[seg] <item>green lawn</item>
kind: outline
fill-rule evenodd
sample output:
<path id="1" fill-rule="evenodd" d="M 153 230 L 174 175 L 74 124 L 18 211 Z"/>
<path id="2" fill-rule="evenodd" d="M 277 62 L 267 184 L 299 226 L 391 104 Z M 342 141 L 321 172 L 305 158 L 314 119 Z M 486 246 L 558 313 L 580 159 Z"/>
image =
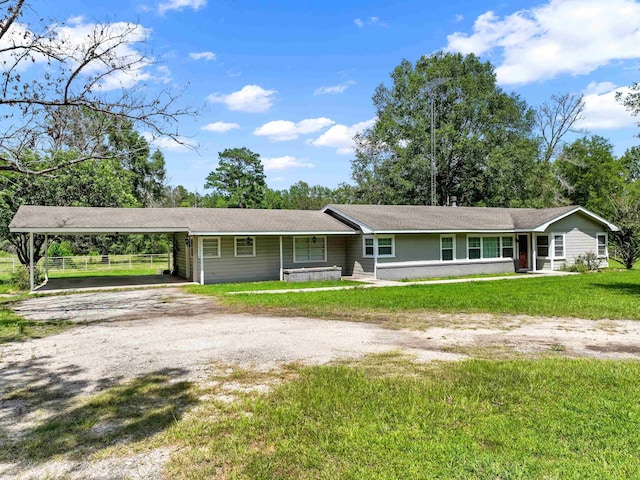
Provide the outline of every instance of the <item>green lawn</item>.
<path id="1" fill-rule="evenodd" d="M 158 268 L 163 269 L 162 265 L 156 267 L 143 264 L 139 265 L 134 264 L 132 268 L 110 269 L 92 270 L 94 271 L 73 270 L 64 272 L 58 271 L 49 272 L 49 278 L 75 278 L 94 277 L 117 276 L 151 275 L 157 274 Z M 166 264 L 164 264 L 164 269 L 166 269 Z"/>
<path id="2" fill-rule="evenodd" d="M 59 332 L 70 327 L 71 323 L 63 321 L 33 321 L 24 319 L 9 308 L 8 304 L 13 301 L 26 297 L 26 293 L 22 295 L 17 295 L 7 298 L 0 298 L 0 343 L 26 340 L 32 338 L 39 338 Z"/>
<path id="3" fill-rule="evenodd" d="M 370 359 L 369 365 L 308 367 L 301 370 L 295 380 L 287 382 L 266 396 L 252 395 L 239 405 L 210 401 L 199 407 L 197 415 L 190 415 L 168 430 L 165 441 L 181 445 L 167 467 L 168 477 L 179 479 L 231 478 L 246 479 L 371 479 L 430 478 L 451 479 L 603 479 L 640 478 L 640 405 L 639 362 L 554 359 L 495 361 L 472 360 L 445 364 L 415 365 L 389 355 Z"/>
<path id="4" fill-rule="evenodd" d="M 426 285 L 320 292 L 308 292 L 272 295 L 245 295 L 221 296 L 221 301 L 234 308 L 264 312 L 316 316 L 322 318 L 342 318 L 356 320 L 363 318 L 369 313 L 389 313 L 423 311 L 512 314 L 523 314 L 545 316 L 564 316 L 591 319 L 640 319 L 640 270 L 624 271 L 609 270 L 605 272 L 557 277 L 533 277 L 524 279 L 450 284 Z"/>
<path id="5" fill-rule="evenodd" d="M 232 292 L 236 292 L 270 290 L 295 289 L 303 289 L 327 287 L 352 286 L 362 285 L 362 282 L 343 280 L 336 281 L 330 280 L 328 281 L 315 281 L 288 283 L 279 281 L 248 282 L 205 285 L 191 285 L 184 287 L 187 293 L 209 295 L 217 295 Z"/>

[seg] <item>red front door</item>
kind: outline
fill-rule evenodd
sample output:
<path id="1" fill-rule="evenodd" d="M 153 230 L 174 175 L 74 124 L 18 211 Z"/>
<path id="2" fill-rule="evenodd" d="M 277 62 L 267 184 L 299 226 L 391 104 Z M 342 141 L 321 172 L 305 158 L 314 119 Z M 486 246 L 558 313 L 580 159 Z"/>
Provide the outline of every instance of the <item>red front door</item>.
<path id="1" fill-rule="evenodd" d="M 528 253 L 528 235 L 518 235 L 519 269 L 525 269 L 529 268 Z"/>

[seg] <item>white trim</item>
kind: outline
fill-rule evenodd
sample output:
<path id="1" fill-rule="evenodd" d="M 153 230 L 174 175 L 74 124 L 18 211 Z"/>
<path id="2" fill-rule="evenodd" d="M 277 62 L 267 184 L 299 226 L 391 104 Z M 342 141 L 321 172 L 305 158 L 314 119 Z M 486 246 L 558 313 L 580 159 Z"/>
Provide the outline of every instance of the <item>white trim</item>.
<path id="1" fill-rule="evenodd" d="M 234 256 L 240 258 L 246 258 L 255 257 L 256 255 L 256 241 L 255 236 L 248 235 L 246 236 L 238 236 L 234 237 Z M 249 238 L 252 240 L 253 253 L 250 255 L 238 255 L 237 247 L 238 247 L 237 243 L 238 239 L 246 239 Z"/>
<path id="2" fill-rule="evenodd" d="M 410 267 L 433 266 L 444 266 L 467 265 L 480 264 L 503 263 L 512 263 L 512 259 L 508 258 L 491 258 L 489 259 L 478 259 L 474 260 L 464 259 L 459 259 L 452 262 L 450 261 L 442 262 L 438 260 L 413 261 L 391 262 L 386 262 L 378 264 L 378 268 L 381 269 L 401 267 Z"/>
<path id="3" fill-rule="evenodd" d="M 82 228 L 77 228 L 71 227 L 67 228 L 51 227 L 53 228 L 41 227 L 36 228 L 26 227 L 10 228 L 11 233 L 27 233 L 31 232 L 41 234 L 75 235 L 86 234 L 137 234 L 160 233 L 189 233 L 188 228 L 155 228 L 147 227 L 125 228 L 90 228 L 86 227 Z"/>
<path id="4" fill-rule="evenodd" d="M 200 238 L 198 240 L 198 248 L 200 264 L 200 285 L 204 285 L 205 276 L 204 275 L 204 239 Z M 219 246 L 219 241 L 218 244 Z"/>
<path id="5" fill-rule="evenodd" d="M 456 261 L 457 256 L 456 253 L 456 242 L 457 244 L 456 234 L 440 234 L 440 262 L 450 264 Z M 443 238 L 452 238 L 452 260 L 444 260 L 442 254 L 443 249 L 442 242 Z"/>
<path id="6" fill-rule="evenodd" d="M 284 281 L 283 260 L 283 240 L 282 236 L 279 236 L 279 263 L 280 277 L 280 281 Z"/>
<path id="7" fill-rule="evenodd" d="M 577 212 L 580 212 L 605 225 L 612 231 L 619 231 L 618 227 L 612 224 L 603 218 L 594 213 L 587 210 L 579 206 L 575 208 L 550 220 L 545 223 L 538 226 L 533 231 L 539 232 L 543 232 L 552 224 Z"/>
<path id="8" fill-rule="evenodd" d="M 531 247 L 532 267 L 532 271 L 537 271 L 537 235 L 533 233 L 531 233 Z"/>
<path id="9" fill-rule="evenodd" d="M 327 254 L 328 244 L 326 236 L 310 235 L 306 236 L 293 236 L 293 263 L 316 263 L 320 262 L 327 263 Z M 296 239 L 308 239 L 310 240 L 315 237 L 316 240 L 323 239 L 324 243 L 324 258 L 321 260 L 298 260 L 296 257 Z"/>
<path id="10" fill-rule="evenodd" d="M 542 234 L 535 234 L 534 236 L 536 240 L 536 247 L 535 251 L 537 256 L 541 257 L 539 258 L 547 259 L 551 257 L 551 245 L 552 241 L 550 237 L 552 235 L 549 233 L 544 233 Z M 546 247 L 548 251 L 546 255 L 539 255 L 538 250 L 539 246 Z M 541 237 L 547 237 L 548 243 L 545 245 L 539 245 L 537 240 Z"/>
<path id="11" fill-rule="evenodd" d="M 30 231 L 29 238 L 29 254 L 30 264 L 29 268 L 30 282 L 30 292 L 33 292 L 35 287 L 34 282 L 34 267 L 35 269 L 34 260 L 34 233 Z"/>
<path id="12" fill-rule="evenodd" d="M 318 231 L 208 231 L 196 232 L 198 231 L 191 232 L 192 235 L 207 236 L 236 236 L 240 237 L 255 236 L 280 236 L 278 235 L 286 236 L 325 235 L 349 235 L 354 236 L 360 233 L 354 230 L 346 231 Z"/>
<path id="13" fill-rule="evenodd" d="M 191 280 L 191 267 L 190 263 L 191 254 L 190 250 L 192 246 L 192 238 L 187 235 L 186 234 L 184 242 L 185 248 L 185 267 L 186 265 L 185 272 L 185 278 Z"/>
<path id="14" fill-rule="evenodd" d="M 203 258 L 221 258 L 221 237 L 204 237 L 202 239 L 201 237 L 202 250 L 201 248 Z M 204 256 L 204 242 L 208 240 L 215 240 L 213 239 L 217 240 L 217 251 L 216 255 L 210 255 Z"/>
<path id="15" fill-rule="evenodd" d="M 608 259 L 609 257 L 608 244 L 609 243 L 608 238 L 608 232 L 597 232 L 596 235 L 596 249 L 595 251 L 598 258 Z M 598 237 L 599 237 L 604 235 L 605 239 L 605 254 L 606 255 L 602 256 L 599 254 L 599 248 Z"/>
<path id="16" fill-rule="evenodd" d="M 198 242 L 198 237 L 193 237 L 193 240 L 194 244 L 192 250 L 193 250 L 192 255 L 192 270 L 193 272 L 192 281 L 197 282 L 198 282 L 197 276 L 199 271 L 198 264 L 198 246 L 200 242 Z"/>
<path id="17" fill-rule="evenodd" d="M 329 210 L 344 218 L 346 220 L 354 224 L 359 226 L 363 233 L 368 234 L 374 234 L 374 229 L 366 224 L 365 224 L 351 216 L 342 212 L 331 205 L 327 205 L 321 209 L 321 212 L 324 213 Z"/>
<path id="18" fill-rule="evenodd" d="M 367 234 L 362 236 L 362 258 L 395 258 L 395 235 L 391 234 L 379 234 L 377 232 L 371 235 Z M 379 244 L 379 238 L 391 238 L 391 247 L 392 253 L 387 255 L 380 255 L 379 252 L 380 245 Z M 365 239 L 370 239 L 373 238 L 374 242 L 373 241 L 374 255 L 366 255 L 366 244 Z"/>

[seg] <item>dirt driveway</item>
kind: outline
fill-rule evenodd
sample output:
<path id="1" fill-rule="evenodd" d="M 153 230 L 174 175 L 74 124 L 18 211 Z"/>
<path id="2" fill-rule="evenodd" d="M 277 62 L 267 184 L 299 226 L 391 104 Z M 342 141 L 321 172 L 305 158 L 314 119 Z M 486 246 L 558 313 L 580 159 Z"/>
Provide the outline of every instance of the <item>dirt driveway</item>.
<path id="1" fill-rule="evenodd" d="M 340 358 L 354 358 L 371 353 L 398 350 L 414 355 L 419 361 L 454 360 L 493 350 L 526 353 L 556 352 L 564 355 L 606 358 L 640 358 L 640 321 L 592 321 L 573 319 L 539 319 L 521 316 L 415 314 L 424 316 L 424 330 L 390 330 L 374 324 L 313 319 L 226 313 L 210 298 L 189 295 L 174 287 L 116 292 L 106 292 L 29 298 L 15 308 L 23 316 L 39 320 L 64 319 L 79 323 L 77 327 L 50 337 L 0 346 L 0 450 L 3 442 L 14 442 L 62 408 L 69 408 L 85 396 L 123 382 L 159 372 L 170 375 L 171 382 L 190 381 L 205 382 L 212 362 L 237 365 L 258 370 L 269 370 L 285 363 L 321 364 Z M 113 478 L 115 465 L 108 462 L 101 476 L 95 465 L 87 471 L 83 462 L 76 460 L 59 467 L 61 461 L 56 460 L 34 470 L 17 462 L 0 463 L 0 478 L 39 478 L 45 474 L 53 478 Z M 154 452 L 164 458 L 133 459 L 119 466 L 128 478 L 154 478 L 168 453 Z M 46 396 L 40 403 L 10 393 L 21 391 Z M 155 464 L 156 470 L 144 469 Z"/>

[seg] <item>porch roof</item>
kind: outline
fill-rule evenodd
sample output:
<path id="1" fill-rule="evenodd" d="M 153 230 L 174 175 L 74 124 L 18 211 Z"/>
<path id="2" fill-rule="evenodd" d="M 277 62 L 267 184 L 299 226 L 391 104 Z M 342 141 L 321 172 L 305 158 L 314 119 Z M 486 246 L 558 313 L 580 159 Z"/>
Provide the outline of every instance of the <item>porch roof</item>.
<path id="1" fill-rule="evenodd" d="M 27 232 L 69 235 L 74 234 L 153 233 L 165 233 L 182 232 L 198 235 L 228 235 L 306 234 L 356 234 L 354 230 L 343 223 L 319 211 L 248 209 L 196 208 L 114 208 L 92 207 L 21 206 L 16 213 L 9 226 L 12 232 Z"/>

